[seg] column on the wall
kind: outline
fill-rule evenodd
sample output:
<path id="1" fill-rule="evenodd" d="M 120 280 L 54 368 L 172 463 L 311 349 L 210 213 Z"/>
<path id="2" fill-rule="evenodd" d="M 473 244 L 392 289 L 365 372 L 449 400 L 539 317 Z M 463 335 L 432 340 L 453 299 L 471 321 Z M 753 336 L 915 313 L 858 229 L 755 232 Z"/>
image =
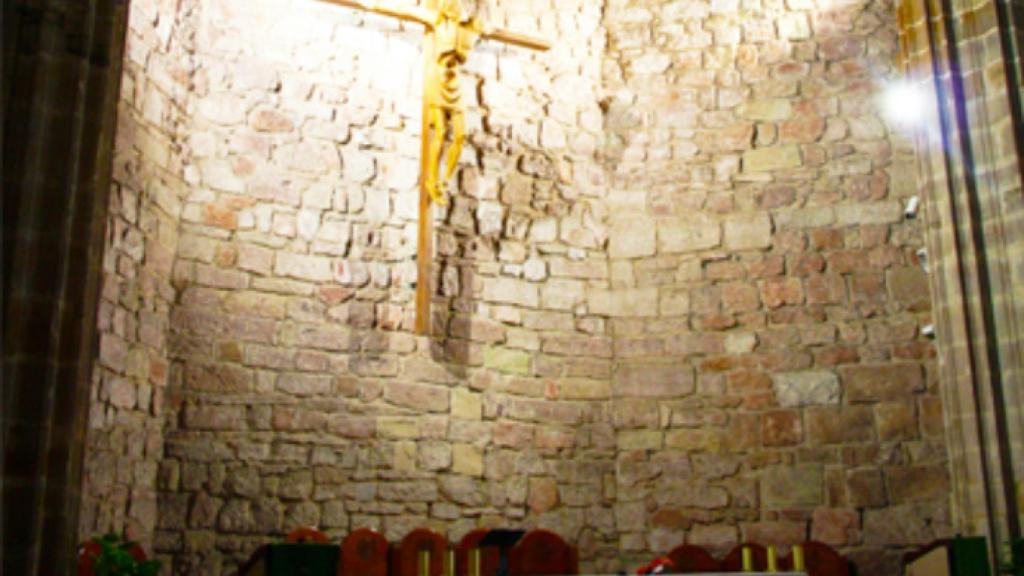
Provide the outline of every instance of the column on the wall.
<path id="1" fill-rule="evenodd" d="M 2 468 L 2 571 L 11 574 L 69 574 L 74 568 L 89 384 L 96 344 L 94 329 L 104 231 L 102 215 L 109 191 L 110 153 L 125 20 L 124 3 L 111 1 L 68 2 L 54 1 L 4 3 L 3 174 L 3 306 L 4 324 L 2 426 L 3 453 Z"/>
<path id="2" fill-rule="evenodd" d="M 933 298 L 938 303 L 935 316 L 953 484 L 953 512 L 958 531 L 989 536 L 998 561 L 1005 561 L 1003 542 L 1012 537 L 1019 538 L 1023 492 L 1020 482 L 1024 468 L 1024 399 L 1020 385 L 1024 372 L 1024 295 L 1019 288 L 1024 277 L 1024 195 L 1022 191 L 1020 81 L 1019 61 L 1008 41 L 1014 28 L 1008 2 L 924 2 L 908 0 L 900 3 L 899 12 L 906 74 L 923 96 L 927 115 L 917 128 L 918 180 L 925 209 Z"/>

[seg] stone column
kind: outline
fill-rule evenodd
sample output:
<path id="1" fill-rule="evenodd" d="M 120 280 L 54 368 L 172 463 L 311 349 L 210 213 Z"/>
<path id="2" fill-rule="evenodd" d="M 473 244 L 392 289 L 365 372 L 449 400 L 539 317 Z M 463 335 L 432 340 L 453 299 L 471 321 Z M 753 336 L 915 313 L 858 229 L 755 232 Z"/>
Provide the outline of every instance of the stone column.
<path id="1" fill-rule="evenodd" d="M 917 135 L 919 184 L 924 202 L 937 338 L 940 352 L 940 368 L 953 486 L 953 509 L 958 530 L 966 534 L 988 534 L 997 557 L 1001 552 L 1001 541 L 1020 537 L 1022 492 L 1019 479 L 1024 471 L 1024 420 L 1020 382 L 1024 374 L 1024 293 L 1019 286 L 1024 276 L 1024 197 L 1022 193 L 1020 71 L 1012 37 L 1019 32 L 1020 8 L 1007 2 L 980 0 L 933 2 L 907 0 L 900 3 L 899 12 L 907 74 L 929 98 L 928 115 Z"/>
<path id="2" fill-rule="evenodd" d="M 110 171 L 110 157 L 127 3 L 113 0 L 73 1 L 69 0 L 19 1 L 4 4 L 4 83 L 3 94 L 4 164 L 3 289 L 4 330 L 3 443 L 3 566 L 9 574 L 72 574 L 77 536 L 77 516 L 91 368 L 95 347 L 95 319 Z"/>

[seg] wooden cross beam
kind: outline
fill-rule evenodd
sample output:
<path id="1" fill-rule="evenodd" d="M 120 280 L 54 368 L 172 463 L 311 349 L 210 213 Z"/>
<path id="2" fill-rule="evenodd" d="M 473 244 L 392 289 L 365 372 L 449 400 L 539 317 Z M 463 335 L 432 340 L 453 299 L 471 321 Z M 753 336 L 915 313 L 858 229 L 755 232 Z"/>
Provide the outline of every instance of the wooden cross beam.
<path id="1" fill-rule="evenodd" d="M 423 107 L 417 260 L 416 333 L 426 335 L 430 332 L 431 316 L 433 240 L 431 203 L 445 204 L 447 184 L 455 170 L 465 137 L 465 126 L 459 72 L 477 40 L 481 38 L 541 51 L 547 50 L 552 46 L 544 40 L 488 26 L 475 17 L 467 18 L 462 9 L 461 0 L 425 0 L 422 6 L 402 6 L 376 0 L 322 0 L 330 3 L 377 13 L 424 26 L 424 74 Z M 446 155 L 446 168 L 441 175 L 441 153 Z M 452 141 L 444 151 L 450 132 Z"/>

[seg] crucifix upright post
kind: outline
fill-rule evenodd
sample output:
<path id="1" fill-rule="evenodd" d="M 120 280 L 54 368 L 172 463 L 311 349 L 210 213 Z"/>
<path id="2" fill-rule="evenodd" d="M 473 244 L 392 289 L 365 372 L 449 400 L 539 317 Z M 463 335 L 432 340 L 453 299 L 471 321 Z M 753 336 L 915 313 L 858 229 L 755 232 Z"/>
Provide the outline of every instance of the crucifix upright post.
<path id="1" fill-rule="evenodd" d="M 459 0 L 425 0 L 422 6 L 402 6 L 376 0 L 323 0 L 331 3 L 378 13 L 424 26 L 424 76 L 419 194 L 416 309 L 416 332 L 422 335 L 429 334 L 431 318 L 433 239 L 432 203 L 446 204 L 445 193 L 448 182 L 455 170 L 465 137 L 465 123 L 461 97 L 459 66 L 464 63 L 477 40 L 481 38 L 494 40 L 536 50 L 547 50 L 551 45 L 543 40 L 487 26 L 475 17 L 466 18 Z M 441 161 L 443 153 L 448 158 L 442 174 Z M 451 137 L 451 144 L 444 150 L 449 133 Z"/>

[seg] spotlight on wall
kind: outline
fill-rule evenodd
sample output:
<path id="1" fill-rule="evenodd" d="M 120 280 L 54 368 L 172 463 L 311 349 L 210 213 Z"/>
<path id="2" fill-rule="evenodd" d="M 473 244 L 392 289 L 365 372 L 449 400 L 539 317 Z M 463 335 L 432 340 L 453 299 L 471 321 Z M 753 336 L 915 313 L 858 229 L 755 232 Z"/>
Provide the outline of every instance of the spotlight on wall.
<path id="1" fill-rule="evenodd" d="M 935 328 L 933 324 L 929 324 L 921 327 L 921 334 L 928 338 L 935 338 Z"/>
<path id="2" fill-rule="evenodd" d="M 904 215 L 906 219 L 913 219 L 917 216 L 920 206 L 920 197 L 915 195 L 909 198 L 905 206 L 904 211 Z"/>
<path id="3" fill-rule="evenodd" d="M 887 84 L 879 94 L 879 104 L 883 117 L 892 125 L 901 129 L 913 130 L 923 126 L 926 116 L 926 98 L 920 88 L 903 80 L 897 80 Z"/>
<path id="4" fill-rule="evenodd" d="M 921 248 L 915 253 L 918 259 L 922 270 L 926 273 L 930 273 L 930 267 L 928 257 L 928 253 L 926 248 Z"/>

